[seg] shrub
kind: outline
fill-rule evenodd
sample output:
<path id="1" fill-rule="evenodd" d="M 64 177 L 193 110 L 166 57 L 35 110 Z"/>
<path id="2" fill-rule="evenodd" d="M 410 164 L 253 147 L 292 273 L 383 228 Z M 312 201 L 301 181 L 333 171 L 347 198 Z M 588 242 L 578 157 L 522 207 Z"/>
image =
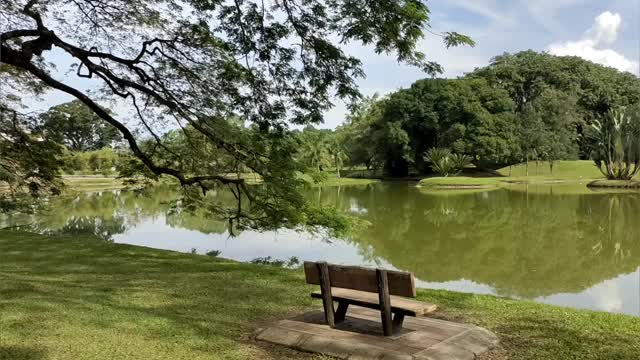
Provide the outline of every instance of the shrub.
<path id="1" fill-rule="evenodd" d="M 219 250 L 211 250 L 207 252 L 206 255 L 212 257 L 218 257 L 221 253 L 221 251 Z"/>
<path id="2" fill-rule="evenodd" d="M 592 126 L 591 143 L 591 156 L 596 165 L 605 176 L 611 180 L 630 180 L 640 172 L 640 118 L 637 113 L 629 117 L 622 111 L 612 110 L 600 121 L 596 120 Z"/>
<path id="3" fill-rule="evenodd" d="M 443 148 L 432 148 L 425 153 L 424 160 L 431 164 L 430 166 L 433 171 L 441 176 L 446 177 L 450 175 L 454 176 L 460 174 L 463 169 L 471 164 L 472 159 L 469 156 L 460 154 L 453 154 L 449 149 Z"/>

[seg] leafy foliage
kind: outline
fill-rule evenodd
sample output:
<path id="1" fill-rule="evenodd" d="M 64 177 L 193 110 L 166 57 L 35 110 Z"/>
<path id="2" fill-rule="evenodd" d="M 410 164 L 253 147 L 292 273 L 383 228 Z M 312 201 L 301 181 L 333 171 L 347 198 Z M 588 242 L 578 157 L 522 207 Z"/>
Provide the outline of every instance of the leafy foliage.
<path id="1" fill-rule="evenodd" d="M 592 156 L 598 169 L 610 180 L 629 180 L 636 176 L 640 170 L 640 119 L 637 112 L 637 107 L 634 108 L 635 112 L 626 113 L 622 110 L 611 110 L 601 121 L 597 120 L 591 126 L 593 131 L 590 137 L 592 142 Z"/>
<path id="2" fill-rule="evenodd" d="M 436 173 L 444 177 L 453 176 L 460 174 L 464 168 L 470 166 L 473 159 L 467 155 L 457 154 L 453 154 L 449 149 L 441 148 L 432 148 L 427 151 L 424 156 L 425 161 L 429 162 L 432 170 Z"/>
<path id="3" fill-rule="evenodd" d="M 454 153 L 470 155 L 474 165 L 481 168 L 494 169 L 522 162 L 547 161 L 552 173 L 554 163 L 558 160 L 589 159 L 591 147 L 585 137 L 592 125 L 612 108 L 637 104 L 640 100 L 640 80 L 631 74 L 623 73 L 574 57 L 558 57 L 543 53 L 526 51 L 515 54 L 506 54 L 496 57 L 489 66 L 477 70 L 459 79 L 426 79 L 416 81 L 410 88 L 400 90 L 381 99 L 370 100 L 354 108 L 346 125 L 338 130 L 349 134 L 346 148 L 352 164 L 382 167 L 387 175 L 403 177 L 412 172 L 425 172 L 429 169 L 423 156 L 428 149 L 438 147 L 451 149 Z"/>
<path id="4" fill-rule="evenodd" d="M 266 1 L 237 0 L 232 2 L 201 0 L 76 0 L 19 0 L 0 3 L 0 32 L 2 64 L 13 79 L 24 80 L 69 94 L 90 109 L 98 119 L 118 130 L 138 161 L 129 163 L 129 171 L 156 178 L 165 175 L 175 177 L 185 189 L 188 204 L 201 206 L 248 226 L 294 226 L 314 221 L 326 225 L 318 212 L 306 205 L 298 190 L 302 184 L 295 175 L 299 168 L 291 156 L 297 152 L 287 124 L 319 124 L 334 95 L 351 102 L 360 96 L 355 80 L 364 75 L 360 60 L 344 52 L 341 45 L 356 42 L 373 47 L 377 53 L 393 54 L 398 60 L 419 67 L 432 76 L 443 70 L 438 64 L 428 60 L 417 46 L 429 25 L 429 10 L 422 0 L 381 0 L 377 1 L 337 0 L 302 1 L 298 0 Z M 86 90 L 51 77 L 48 51 L 55 48 L 73 61 L 70 73 L 100 84 L 99 92 Z M 223 208 L 206 202 L 202 194 L 219 186 L 227 186 L 237 194 L 237 208 Z M 235 173 L 243 168 L 257 174 L 265 181 L 263 187 L 250 187 Z M 447 46 L 473 43 L 468 37 L 452 32 L 439 35 Z M 106 101 L 118 105 L 119 111 L 113 114 L 100 105 Z M 169 128 L 179 129 L 182 138 L 161 135 Z M 334 163 L 341 158 L 334 155 Z"/>
<path id="5" fill-rule="evenodd" d="M 63 185 L 56 177 L 57 171 L 61 165 L 59 158 L 63 149 L 54 142 L 45 137 L 36 136 L 32 134 L 35 121 L 32 117 L 7 108 L 0 101 L 0 187 L 5 183 L 8 187 L 8 191 L 0 191 L 0 212 L 28 209 L 28 204 L 25 200 L 25 194 L 37 198 L 50 193 L 59 193 Z"/>
<path id="6" fill-rule="evenodd" d="M 64 144 L 72 151 L 80 152 L 85 151 L 93 151 L 112 146 L 122 138 L 115 128 L 101 120 L 94 112 L 78 100 L 70 102 L 53 107 L 40 116 L 41 125 L 38 126 L 38 132 L 47 134 L 50 139 L 60 144 Z"/>

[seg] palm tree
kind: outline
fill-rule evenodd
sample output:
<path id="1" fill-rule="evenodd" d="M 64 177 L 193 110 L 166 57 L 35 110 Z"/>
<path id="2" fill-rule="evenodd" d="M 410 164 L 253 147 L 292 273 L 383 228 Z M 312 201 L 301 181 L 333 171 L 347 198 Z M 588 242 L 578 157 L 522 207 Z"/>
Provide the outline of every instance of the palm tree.
<path id="1" fill-rule="evenodd" d="M 343 165 L 345 160 L 347 159 L 347 155 L 343 147 L 337 139 L 332 140 L 332 146 L 328 147 L 328 152 L 331 157 L 333 161 L 333 165 L 334 165 L 336 169 L 337 177 L 340 179 L 341 175 L 340 171 Z"/>

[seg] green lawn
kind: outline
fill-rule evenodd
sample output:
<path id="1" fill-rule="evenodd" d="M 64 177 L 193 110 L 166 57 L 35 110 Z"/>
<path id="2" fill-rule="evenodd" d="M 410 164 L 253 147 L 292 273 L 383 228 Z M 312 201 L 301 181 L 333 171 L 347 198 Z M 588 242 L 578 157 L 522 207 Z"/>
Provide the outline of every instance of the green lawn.
<path id="1" fill-rule="evenodd" d="M 449 177 L 431 177 L 422 179 L 419 183 L 421 187 L 462 188 L 466 187 L 483 188 L 497 187 L 501 183 L 502 177 L 478 177 L 456 176 L 451 176 Z"/>
<path id="2" fill-rule="evenodd" d="M 70 190 L 79 191 L 115 190 L 121 189 L 126 187 L 122 179 L 118 179 L 114 177 L 100 176 L 64 176 L 63 180 L 65 184 Z"/>
<path id="3" fill-rule="evenodd" d="M 548 162 L 539 162 L 537 169 L 535 162 L 529 162 L 529 176 L 526 175 L 526 164 L 521 164 L 513 166 L 510 171 L 509 167 L 502 168 L 496 172 L 500 175 L 494 176 L 489 176 L 489 174 L 463 174 L 463 176 L 437 177 L 430 177 L 422 179 L 419 183 L 420 186 L 428 190 L 430 188 L 438 188 L 443 189 L 450 188 L 454 189 L 458 188 L 488 188 L 513 184 L 552 184 L 556 183 L 573 184 L 581 187 L 584 192 L 588 190 L 586 186 L 589 182 L 598 179 L 603 179 L 603 176 L 592 161 L 559 161 L 554 164 L 554 170 L 552 175 Z"/>
<path id="4" fill-rule="evenodd" d="M 75 359 L 259 359 L 308 358 L 312 356 L 258 343 L 251 340 L 251 333 L 265 321 L 321 305 L 311 301 L 301 271 L 240 263 L 203 256 L 114 244 L 80 236 L 62 236 L 50 237 L 10 231 L 0 231 L 0 360 Z M 503 346 L 484 359 L 637 359 L 640 348 L 640 319 L 627 316 L 576 310 L 492 297 L 419 289 L 419 299 L 438 304 L 442 309 L 436 316 L 485 326 L 500 335 Z"/>
<path id="5" fill-rule="evenodd" d="M 579 160 L 575 161 L 558 161 L 554 163 L 553 172 L 552 174 L 548 162 L 539 162 L 537 168 L 535 162 L 529 162 L 529 177 L 534 178 L 539 177 L 561 179 L 596 179 L 603 178 L 602 174 L 595 165 L 593 161 L 587 160 Z M 526 164 L 519 164 L 511 167 L 511 177 L 526 177 Z M 499 173 L 504 176 L 509 176 L 509 166 L 498 170 Z"/>
<path id="6" fill-rule="evenodd" d="M 325 180 L 319 183 L 315 183 L 311 175 L 307 174 L 299 173 L 298 177 L 307 183 L 310 187 L 324 187 L 343 186 L 364 185 L 373 184 L 381 181 L 377 179 L 359 178 L 337 177 L 337 174 L 333 173 L 325 172 L 326 176 L 327 175 Z"/>

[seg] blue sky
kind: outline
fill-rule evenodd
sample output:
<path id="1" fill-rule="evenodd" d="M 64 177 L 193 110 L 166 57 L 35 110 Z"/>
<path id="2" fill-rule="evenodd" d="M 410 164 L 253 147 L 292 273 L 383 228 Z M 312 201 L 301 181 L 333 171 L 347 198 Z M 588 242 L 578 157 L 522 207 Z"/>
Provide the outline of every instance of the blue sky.
<path id="1" fill-rule="evenodd" d="M 429 0 L 427 3 L 431 10 L 432 31 L 455 31 L 470 35 L 478 44 L 473 48 L 468 47 L 445 49 L 439 37 L 430 35 L 420 43 L 420 48 L 429 58 L 438 62 L 445 68 L 444 77 L 456 77 L 488 64 L 492 57 L 507 52 L 512 53 L 529 49 L 549 52 L 560 55 L 575 55 L 626 71 L 638 73 L 640 30 L 638 0 Z M 385 94 L 409 85 L 426 76 L 416 69 L 397 63 L 393 56 L 375 54 L 370 49 L 350 44 L 345 50 L 362 59 L 367 77 L 358 81 L 364 95 Z M 343 122 L 346 114 L 346 105 L 337 99 L 334 108 L 325 114 L 325 122 L 321 127 L 334 128 Z M 70 100 L 69 96 L 56 92 L 48 94 L 39 102 L 27 101 L 32 109 L 43 109 Z M 69 59 L 61 59 L 55 50 L 49 55 L 62 63 L 59 69 L 68 68 Z M 68 81 L 76 86 L 89 86 L 88 82 L 83 83 L 75 79 Z M 57 77 L 66 77 L 60 73 Z"/>
<path id="2" fill-rule="evenodd" d="M 445 67 L 444 77 L 456 77 L 488 64 L 492 57 L 507 52 L 512 53 L 530 49 L 550 52 L 559 55 L 576 55 L 623 70 L 638 73 L 640 30 L 638 21 L 640 10 L 637 0 L 432 0 L 427 3 L 431 10 L 432 30 L 437 31 L 458 31 L 471 36 L 477 43 L 476 48 L 457 48 L 447 50 L 436 36 L 430 36 L 420 43 L 422 50 L 430 57 Z M 363 59 L 367 77 L 359 81 L 362 92 L 368 95 L 378 92 L 384 94 L 409 85 L 426 76 L 415 69 L 398 64 L 391 56 L 378 56 L 361 47 L 351 47 L 348 49 Z M 324 127 L 332 128 L 342 123 L 347 107 L 340 101 L 335 101 L 336 107 L 326 114 Z"/>

